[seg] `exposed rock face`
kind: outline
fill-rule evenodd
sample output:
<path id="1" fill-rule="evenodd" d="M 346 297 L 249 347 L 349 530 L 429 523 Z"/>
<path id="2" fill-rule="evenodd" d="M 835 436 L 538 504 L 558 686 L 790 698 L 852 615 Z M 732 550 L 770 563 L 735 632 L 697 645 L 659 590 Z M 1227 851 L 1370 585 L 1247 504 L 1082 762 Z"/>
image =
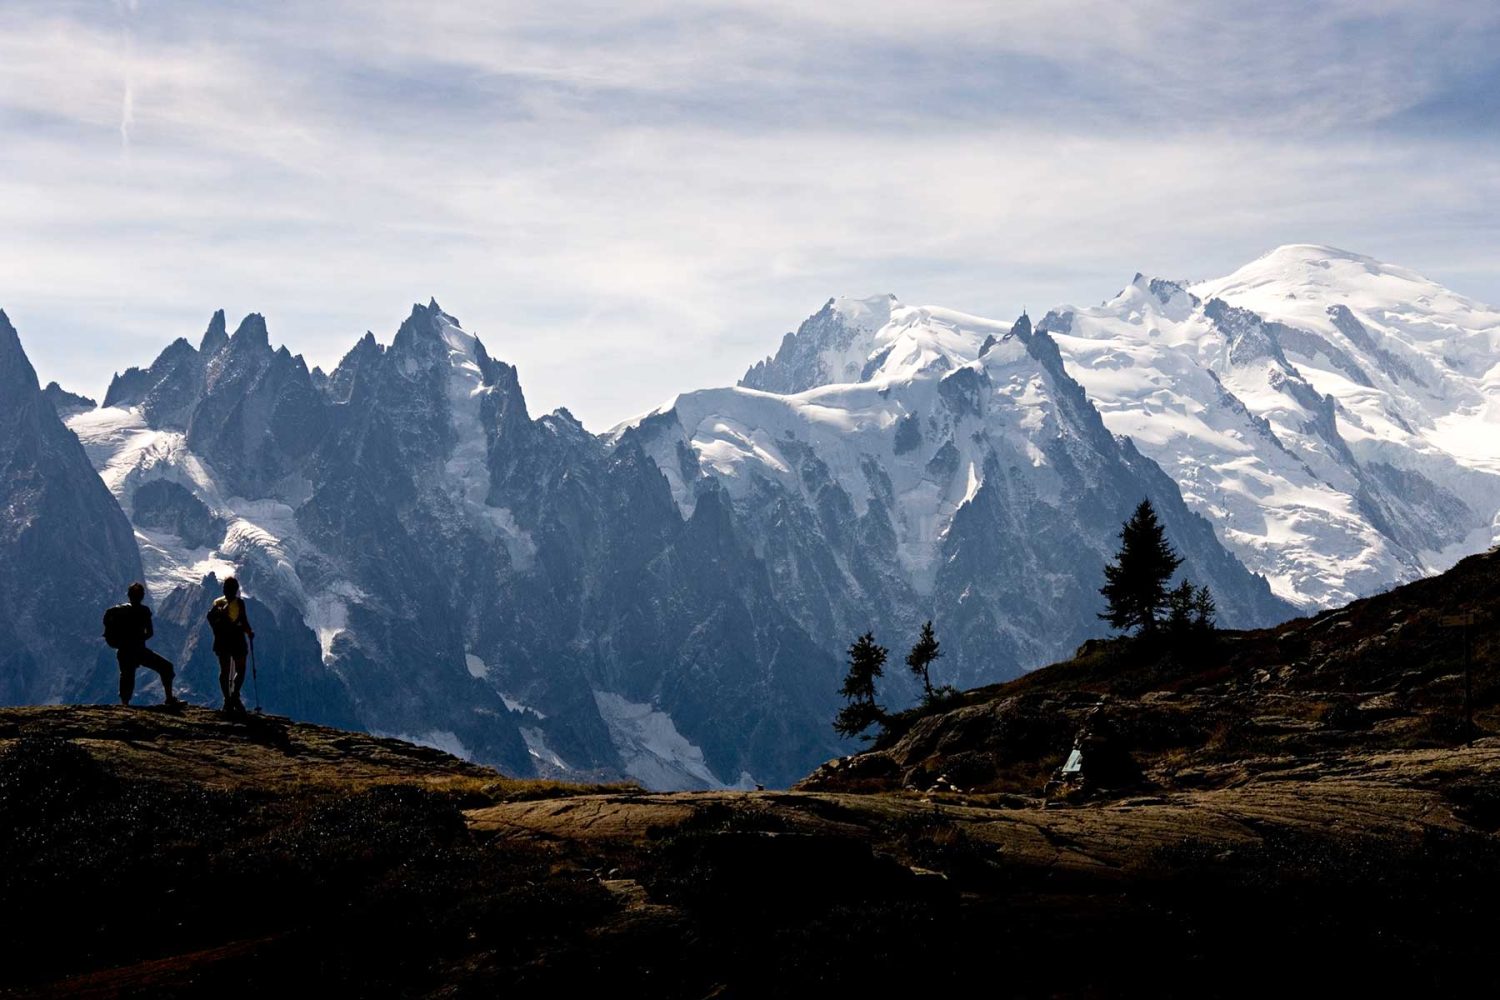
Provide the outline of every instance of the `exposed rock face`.
<path id="1" fill-rule="evenodd" d="M 609 446 L 563 411 L 532 419 L 513 368 L 491 358 L 479 341 L 433 303 L 415 307 L 387 349 L 364 337 L 329 376 L 315 379 L 300 359 L 271 347 L 263 320 L 249 316 L 228 339 L 217 316 L 200 351 L 179 340 L 150 368 L 117 378 L 108 407 L 77 422 L 98 464 L 136 521 L 153 581 L 170 593 L 161 648 L 178 655 L 187 692 L 215 699 L 214 666 L 192 608 L 211 599 L 219 579 L 234 571 L 255 600 L 260 656 L 291 689 L 267 688 L 267 706 L 303 717 L 408 735 L 520 772 L 627 774 L 664 787 L 789 781 L 835 747 L 826 726 L 837 684 L 835 656 L 807 636 L 784 608 L 729 509 L 709 502 L 684 519 L 655 463 L 632 441 Z"/>
<path id="2" fill-rule="evenodd" d="M 0 310 L 0 554 L 0 703 L 46 702 L 78 697 L 101 661 L 112 667 L 112 658 L 98 639 L 103 608 L 123 601 L 126 585 L 141 576 L 141 564 L 128 520 L 95 471 L 76 436 L 63 425 L 52 402 L 43 393 L 9 318 Z"/>
<path id="3" fill-rule="evenodd" d="M 892 307 L 897 304 L 894 296 L 881 296 L 864 300 L 830 299 L 821 310 L 802 323 L 797 332 L 786 334 L 776 354 L 753 366 L 739 383 L 742 387 L 782 394 L 798 393 L 822 385 L 859 381 L 869 360 L 868 342 L 871 336 L 889 321 Z"/>
<path id="4" fill-rule="evenodd" d="M 179 484 L 170 480 L 160 479 L 142 484 L 134 493 L 133 502 L 134 522 L 140 526 L 159 529 L 176 535 L 192 548 L 213 548 L 222 540 L 227 526 L 224 520 L 218 517 L 194 494 Z"/>
<path id="5" fill-rule="evenodd" d="M 42 391 L 44 396 L 53 406 L 60 418 L 65 419 L 78 413 L 94 409 L 98 404 L 91 398 L 69 392 L 53 380 Z"/>

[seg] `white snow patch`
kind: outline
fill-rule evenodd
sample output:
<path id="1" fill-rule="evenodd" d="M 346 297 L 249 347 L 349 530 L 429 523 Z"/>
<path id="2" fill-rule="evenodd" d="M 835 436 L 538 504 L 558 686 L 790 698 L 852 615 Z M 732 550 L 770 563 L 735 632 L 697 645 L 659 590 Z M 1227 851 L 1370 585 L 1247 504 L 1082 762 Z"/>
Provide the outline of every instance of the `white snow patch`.
<path id="1" fill-rule="evenodd" d="M 465 662 L 468 673 L 473 677 L 478 679 L 482 679 L 488 677 L 488 668 L 484 660 L 480 657 L 471 653 L 465 653 Z M 509 704 L 507 700 L 507 708 Z"/>
<path id="2" fill-rule="evenodd" d="M 962 499 L 958 502 L 960 507 L 972 501 L 977 495 L 982 484 L 982 480 L 978 474 L 975 462 L 971 461 L 968 465 L 967 484 Z"/>
<path id="3" fill-rule="evenodd" d="M 594 699 L 628 775 L 637 779 L 649 789 L 661 791 L 721 789 L 727 787 L 713 775 L 700 749 L 680 734 L 670 716 L 648 704 L 632 702 L 615 693 L 594 690 Z"/>
<path id="4" fill-rule="evenodd" d="M 523 571 L 531 567 L 536 553 L 534 540 L 518 526 L 510 510 L 488 506 L 486 502 L 490 486 L 488 463 L 489 439 L 481 417 L 482 398 L 494 390 L 485 384 L 479 362 L 479 343 L 476 337 L 462 330 L 451 317 L 440 313 L 436 321 L 439 333 L 448 351 L 450 368 L 446 386 L 451 424 L 457 440 L 443 467 L 445 478 L 458 497 L 482 523 L 490 525 L 506 546 L 515 567 Z"/>
<path id="5" fill-rule="evenodd" d="M 571 770 L 568 764 L 555 752 L 547 745 L 544 732 L 540 728 L 532 727 L 522 727 L 519 731 L 531 756 L 547 766 L 558 771 L 566 772 Z"/>
<path id="6" fill-rule="evenodd" d="M 333 640 L 348 627 L 348 603 L 364 598 L 364 593 L 351 582 L 346 580 L 338 580 L 329 585 L 325 590 L 310 597 L 305 617 L 306 624 L 317 634 L 324 662 L 331 658 Z"/>
<path id="7" fill-rule="evenodd" d="M 529 714 L 539 719 L 547 719 L 547 714 L 531 706 L 515 696 L 501 692 L 497 692 L 505 705 L 512 712 Z"/>
<path id="8" fill-rule="evenodd" d="M 348 604 L 366 596 L 349 581 L 337 578 L 315 593 L 308 593 L 296 568 L 301 559 L 319 554 L 297 526 L 295 511 L 289 502 L 273 497 L 252 499 L 226 494 L 212 468 L 189 450 L 181 432 L 150 430 L 139 410 L 111 407 L 77 414 L 67 422 L 83 443 L 93 465 L 126 511 L 130 513 L 137 488 L 160 478 L 185 487 L 227 524 L 225 536 L 214 548 L 193 548 L 171 533 L 138 527 L 135 531 L 151 593 L 165 595 L 179 586 L 197 586 L 210 572 L 222 579 L 252 566 L 274 582 L 274 588 L 301 610 L 305 624 L 316 633 L 326 662 L 335 636 L 347 627 Z"/>
<path id="9" fill-rule="evenodd" d="M 372 731 L 372 735 L 400 740 L 408 743 L 440 750 L 465 760 L 472 759 L 472 755 L 455 733 L 447 730 L 438 730 L 434 729 L 418 735 L 378 732 Z"/>

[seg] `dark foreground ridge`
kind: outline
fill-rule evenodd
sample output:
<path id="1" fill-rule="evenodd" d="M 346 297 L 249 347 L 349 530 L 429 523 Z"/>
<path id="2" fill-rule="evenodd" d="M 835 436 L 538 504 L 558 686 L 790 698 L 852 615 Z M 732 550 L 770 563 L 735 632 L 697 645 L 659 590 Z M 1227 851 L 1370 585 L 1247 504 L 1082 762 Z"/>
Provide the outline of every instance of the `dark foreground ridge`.
<path id="1" fill-rule="evenodd" d="M 903 720 L 887 746 L 822 769 L 794 792 L 647 794 L 626 786 L 583 788 L 509 779 L 431 749 L 269 717 L 226 718 L 204 710 L 55 707 L 0 710 L 0 931 L 8 945 L 0 989 L 53 996 L 322 995 L 687 997 L 985 995 L 1208 995 L 1415 986 L 1445 991 L 1497 985 L 1489 916 L 1500 889 L 1500 740 L 1485 735 L 1497 720 L 1493 623 L 1497 556 L 1471 558 L 1449 574 L 1322 616 L 1168 657 L 1108 645 L 942 712 Z M 1462 744 L 1462 645 L 1442 619 L 1471 610 L 1479 739 Z M 1077 742 L 1083 770 L 1045 797 L 1040 792 Z"/>

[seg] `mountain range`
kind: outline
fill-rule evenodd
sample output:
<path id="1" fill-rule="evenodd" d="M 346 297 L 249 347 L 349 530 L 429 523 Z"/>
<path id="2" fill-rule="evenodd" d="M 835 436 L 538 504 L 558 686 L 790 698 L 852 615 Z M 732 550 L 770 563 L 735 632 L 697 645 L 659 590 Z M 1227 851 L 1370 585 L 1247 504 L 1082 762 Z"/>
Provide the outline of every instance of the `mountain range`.
<path id="1" fill-rule="evenodd" d="M 4 590 L 30 630 L 9 643 L 0 690 L 12 702 L 108 698 L 113 662 L 96 648 L 97 610 L 143 574 L 157 608 L 159 647 L 177 661 L 186 695 L 212 700 L 217 679 L 200 616 L 225 574 L 237 573 L 250 598 L 265 705 L 297 717 L 417 740 L 521 774 L 627 776 L 657 788 L 784 785 L 845 748 L 830 731 L 845 644 L 868 628 L 895 651 L 882 695 L 899 707 L 916 694 L 897 661 L 928 617 L 945 643 L 937 680 L 968 686 L 1011 678 L 1103 633 L 1097 587 L 1120 523 L 1142 496 L 1152 499 L 1192 581 L 1212 587 L 1225 625 L 1261 626 L 1440 568 L 1495 539 L 1500 315 L 1404 271 L 1325 247 L 1285 247 L 1217 282 L 1138 279 L 1104 305 L 1004 323 L 883 297 L 831 300 L 733 387 L 698 391 L 596 436 L 564 410 L 532 417 L 518 375 L 434 302 L 414 308 L 387 346 L 367 333 L 330 374 L 271 344 L 264 319 L 251 314 L 231 333 L 219 312 L 200 339 L 173 341 L 149 367 L 118 374 L 100 406 L 37 381 L 7 320 L 0 327 L 0 417 L 11 427 L 0 495 L 8 510 L 36 510 L 39 478 L 66 484 L 78 498 L 7 526 Z M 67 601 L 23 603 L 67 588 Z"/>

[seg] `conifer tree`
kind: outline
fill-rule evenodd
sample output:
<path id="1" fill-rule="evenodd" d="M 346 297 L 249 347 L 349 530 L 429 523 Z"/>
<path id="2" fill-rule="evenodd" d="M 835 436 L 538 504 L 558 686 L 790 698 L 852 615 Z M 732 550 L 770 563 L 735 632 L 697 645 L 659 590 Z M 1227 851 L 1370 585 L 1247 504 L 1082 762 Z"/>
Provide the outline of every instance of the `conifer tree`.
<path id="1" fill-rule="evenodd" d="M 1169 592 L 1167 599 L 1167 629 L 1175 635 L 1183 635 L 1194 627 L 1195 604 L 1198 591 L 1189 581 L 1184 580 Z"/>
<path id="2" fill-rule="evenodd" d="M 867 632 L 856 640 L 848 649 L 848 669 L 840 691 L 847 703 L 838 713 L 833 724 L 836 731 L 842 736 L 851 737 L 863 734 L 869 727 L 884 720 L 886 716 L 885 709 L 875 701 L 876 693 L 875 682 L 882 674 L 889 650 L 876 644 L 872 632 Z"/>
<path id="3" fill-rule="evenodd" d="M 930 700 L 934 691 L 930 678 L 930 667 L 935 660 L 942 656 L 941 645 L 935 635 L 932 621 L 928 620 L 922 628 L 918 640 L 906 657 L 906 663 L 912 673 L 921 678 L 924 683 L 925 697 Z"/>
<path id="4" fill-rule="evenodd" d="M 1162 527 L 1149 500 L 1143 500 L 1120 531 L 1121 547 L 1114 562 L 1105 567 L 1106 584 L 1100 590 L 1108 602 L 1107 610 L 1099 616 L 1121 631 L 1136 630 L 1137 634 L 1153 631 L 1158 623 L 1158 617 L 1167 601 L 1166 584 L 1182 561 L 1167 541 Z"/>
<path id="5" fill-rule="evenodd" d="M 1205 631 L 1213 631 L 1217 625 L 1216 614 L 1217 610 L 1215 601 L 1208 587 L 1204 585 L 1199 587 L 1195 593 L 1193 605 L 1195 626 Z"/>
<path id="6" fill-rule="evenodd" d="M 1184 636 L 1190 633 L 1211 633 L 1216 625 L 1216 605 L 1208 586 L 1195 586 L 1186 579 L 1167 594 L 1167 628 L 1174 636 Z"/>

